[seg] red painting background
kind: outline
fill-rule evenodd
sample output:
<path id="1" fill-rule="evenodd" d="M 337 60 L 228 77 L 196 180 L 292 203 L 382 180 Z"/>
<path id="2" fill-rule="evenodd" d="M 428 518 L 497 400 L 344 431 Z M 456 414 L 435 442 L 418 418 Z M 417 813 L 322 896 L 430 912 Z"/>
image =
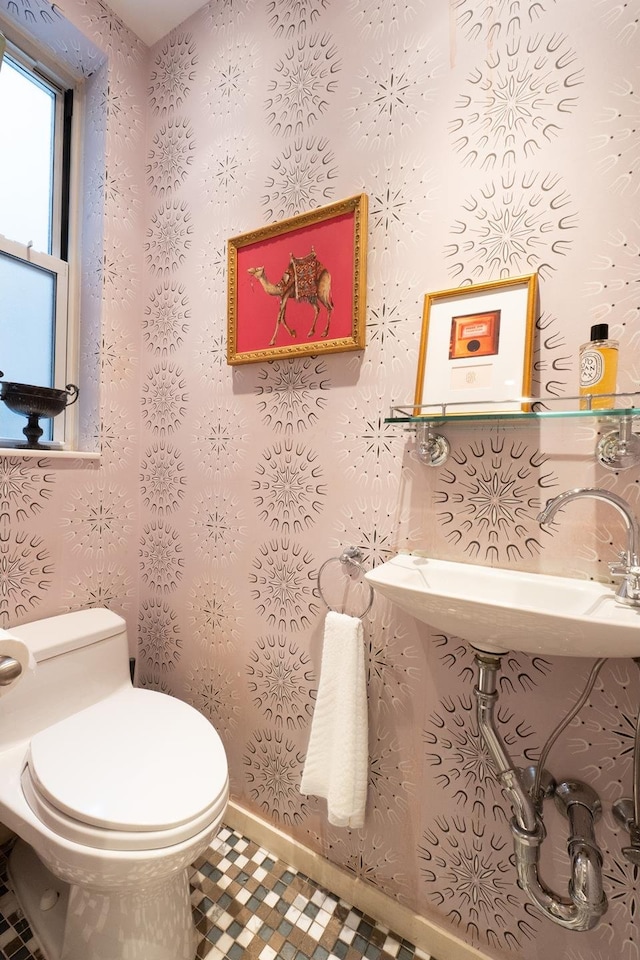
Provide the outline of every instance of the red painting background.
<path id="1" fill-rule="evenodd" d="M 286 306 L 286 320 L 290 328 L 296 331 L 298 337 L 292 338 L 281 323 L 273 348 L 298 344 L 319 343 L 353 335 L 354 240 L 354 213 L 350 212 L 325 221 L 296 229 L 287 233 L 238 248 L 237 253 L 237 325 L 236 348 L 238 353 L 268 349 L 274 332 L 280 303 L 279 297 L 267 294 L 257 279 L 247 272 L 249 267 L 264 266 L 266 278 L 273 284 L 277 284 L 288 267 L 291 255 L 297 258 L 305 257 L 313 249 L 320 264 L 326 268 L 331 276 L 331 293 L 334 306 L 327 338 L 320 337 L 326 325 L 326 312 L 322 303 L 314 334 L 310 339 L 307 335 L 313 323 L 314 308 L 308 301 L 297 302 L 291 297 Z"/>

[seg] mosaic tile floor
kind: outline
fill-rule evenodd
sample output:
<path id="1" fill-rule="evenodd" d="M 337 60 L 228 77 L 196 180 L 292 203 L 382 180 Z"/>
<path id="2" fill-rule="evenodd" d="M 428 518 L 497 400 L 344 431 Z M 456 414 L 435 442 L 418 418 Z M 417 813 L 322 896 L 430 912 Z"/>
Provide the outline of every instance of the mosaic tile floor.
<path id="1" fill-rule="evenodd" d="M 223 827 L 209 850 L 194 865 L 191 881 L 194 918 L 201 938 L 197 949 L 197 960 L 342 960 L 434 960 L 395 933 L 338 898 L 237 832 Z M 20 909 L 7 883 L 5 859 L 0 852 L 0 956 L 5 960 L 46 960 Z"/>

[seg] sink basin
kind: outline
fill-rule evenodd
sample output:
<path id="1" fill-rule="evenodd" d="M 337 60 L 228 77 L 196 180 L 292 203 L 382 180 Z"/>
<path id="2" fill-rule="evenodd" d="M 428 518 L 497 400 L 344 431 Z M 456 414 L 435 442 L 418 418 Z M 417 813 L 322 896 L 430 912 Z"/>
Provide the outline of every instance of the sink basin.
<path id="1" fill-rule="evenodd" d="M 640 608 L 627 607 L 615 601 L 615 589 L 598 582 L 515 571 L 433 559 L 408 554 L 397 556 L 366 573 L 366 578 L 375 589 L 410 614 L 438 631 L 464 639 L 475 648 L 498 653 L 513 650 L 546 656 L 601 657 L 640 657 Z"/>

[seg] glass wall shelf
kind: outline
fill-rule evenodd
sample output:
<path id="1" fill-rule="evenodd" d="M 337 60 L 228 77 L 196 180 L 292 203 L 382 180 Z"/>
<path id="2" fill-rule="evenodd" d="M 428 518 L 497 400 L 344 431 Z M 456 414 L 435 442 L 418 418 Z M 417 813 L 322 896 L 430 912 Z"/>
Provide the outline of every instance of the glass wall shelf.
<path id="1" fill-rule="evenodd" d="M 633 433 L 634 421 L 640 417 L 640 392 L 593 395 L 570 397 L 532 397 L 486 402 L 481 410 L 469 410 L 469 404 L 448 403 L 439 405 L 425 404 L 392 405 L 384 423 L 403 425 L 416 432 L 417 456 L 429 466 L 438 466 L 447 461 L 451 446 L 445 437 L 434 431 L 435 427 L 449 427 L 461 422 L 525 424 L 562 418 L 574 418 L 589 419 L 611 424 L 611 431 L 600 437 L 596 449 L 596 457 L 601 465 L 613 470 L 634 466 L 640 463 L 640 438 Z M 604 400 L 611 404 L 604 409 L 595 407 Z"/>
<path id="2" fill-rule="evenodd" d="M 431 404 L 421 405 L 392 405 L 385 423 L 412 424 L 423 422 L 451 424 L 464 421 L 497 421 L 501 420 L 532 421 L 567 417 L 609 419 L 624 417 L 640 417 L 640 392 L 579 397 L 524 397 L 516 400 L 488 401 L 481 410 L 470 411 L 468 403 L 463 404 L 449 403 L 438 405 Z M 605 397 L 611 401 L 611 408 L 599 409 L 592 406 L 593 402 L 601 401 Z M 580 403 L 586 403 L 587 409 L 580 409 Z"/>

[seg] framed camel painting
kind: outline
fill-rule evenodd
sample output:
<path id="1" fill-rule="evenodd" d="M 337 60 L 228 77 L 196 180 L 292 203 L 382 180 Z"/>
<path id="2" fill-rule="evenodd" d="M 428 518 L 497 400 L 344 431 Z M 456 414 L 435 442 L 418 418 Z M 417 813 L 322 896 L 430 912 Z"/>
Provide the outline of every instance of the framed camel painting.
<path id="1" fill-rule="evenodd" d="M 236 364 L 362 349 L 365 345 L 367 217 L 367 196 L 361 194 L 228 240 L 228 324 L 227 363 Z"/>

